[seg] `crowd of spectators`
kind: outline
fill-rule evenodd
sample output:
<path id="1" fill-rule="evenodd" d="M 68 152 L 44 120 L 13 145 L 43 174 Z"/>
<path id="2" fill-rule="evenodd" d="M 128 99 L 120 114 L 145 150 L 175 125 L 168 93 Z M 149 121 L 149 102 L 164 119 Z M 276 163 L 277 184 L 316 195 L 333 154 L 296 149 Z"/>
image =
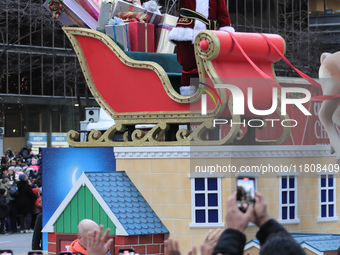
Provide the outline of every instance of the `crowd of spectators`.
<path id="1" fill-rule="evenodd" d="M 0 234 L 5 235 L 15 233 L 32 233 L 34 228 L 36 216 L 42 212 L 42 176 L 41 155 L 35 155 L 32 151 L 32 144 L 28 141 L 25 147 L 23 147 L 20 152 L 14 153 L 9 148 L 3 156 L 1 156 L 0 177 Z"/>
<path id="2" fill-rule="evenodd" d="M 218 229 L 214 231 L 210 231 L 199 248 L 194 247 L 189 251 L 188 255 L 238 255 L 251 254 L 248 252 L 244 252 L 246 241 L 246 237 L 244 233 L 250 222 L 256 225 L 259 229 L 256 236 L 261 245 L 259 255 L 308 255 L 298 243 L 297 243 L 286 229 L 275 220 L 271 219 L 267 211 L 267 205 L 263 196 L 258 192 L 255 193 L 256 201 L 254 205 L 250 205 L 245 212 L 241 212 L 237 204 L 236 190 L 228 199 L 225 220 L 227 227 L 225 230 Z M 103 234 L 103 226 L 99 226 L 95 223 L 87 219 L 79 223 L 78 228 L 78 234 L 79 238 L 73 243 L 82 242 L 85 246 L 87 250 L 85 254 L 90 255 L 107 255 L 108 248 L 114 239 L 108 237 L 109 228 Z M 171 238 L 164 241 L 164 255 L 182 255 L 178 242 Z"/>

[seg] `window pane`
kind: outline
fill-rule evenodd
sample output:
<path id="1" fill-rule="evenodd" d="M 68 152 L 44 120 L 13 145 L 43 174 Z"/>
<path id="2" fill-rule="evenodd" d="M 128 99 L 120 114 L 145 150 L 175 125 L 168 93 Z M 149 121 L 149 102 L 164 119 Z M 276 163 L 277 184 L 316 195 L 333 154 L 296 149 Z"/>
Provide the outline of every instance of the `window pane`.
<path id="1" fill-rule="evenodd" d="M 205 210 L 196 210 L 196 223 L 205 223 Z"/>
<path id="2" fill-rule="evenodd" d="M 195 190 L 204 190 L 204 178 L 196 178 L 195 181 Z"/>
<path id="3" fill-rule="evenodd" d="M 283 220 L 287 219 L 287 207 L 282 207 L 282 218 Z"/>
<path id="4" fill-rule="evenodd" d="M 208 194 L 208 206 L 218 206 L 218 202 L 216 201 L 218 201 L 217 196 L 218 198 L 217 194 Z"/>
<path id="5" fill-rule="evenodd" d="M 329 208 L 329 217 L 334 217 L 334 205 L 331 204 L 331 206 L 330 204 L 328 210 Z"/>
<path id="6" fill-rule="evenodd" d="M 329 189 L 331 190 L 328 190 L 328 202 L 333 202 L 334 200 L 333 193 L 333 189 Z"/>
<path id="7" fill-rule="evenodd" d="M 333 182 L 334 178 L 333 180 L 333 175 L 330 175 L 328 178 L 328 187 L 333 187 Z"/>
<path id="8" fill-rule="evenodd" d="M 290 191 L 289 194 L 289 203 L 291 204 L 295 203 L 295 191 Z"/>
<path id="9" fill-rule="evenodd" d="M 321 187 L 326 187 L 326 177 L 327 176 L 323 175 L 321 177 Z"/>
<path id="10" fill-rule="evenodd" d="M 283 191 L 285 192 L 282 192 L 282 204 L 287 204 L 287 191 Z"/>
<path id="11" fill-rule="evenodd" d="M 287 188 L 287 177 L 282 177 L 281 181 L 282 183 L 282 188 L 285 189 Z"/>
<path id="12" fill-rule="evenodd" d="M 208 178 L 208 190 L 217 190 L 217 178 Z"/>
<path id="13" fill-rule="evenodd" d="M 205 206 L 205 195 L 203 194 L 195 194 L 195 206 Z"/>
<path id="14" fill-rule="evenodd" d="M 289 188 L 294 188 L 294 187 L 295 181 L 294 183 L 295 178 L 294 177 L 290 177 L 289 180 Z"/>
<path id="15" fill-rule="evenodd" d="M 326 202 L 326 190 L 321 190 L 321 202 Z"/>
<path id="16" fill-rule="evenodd" d="M 326 210 L 326 205 L 322 205 L 321 208 L 321 217 L 327 217 Z"/>
<path id="17" fill-rule="evenodd" d="M 218 222 L 218 210 L 208 210 L 208 221 L 209 223 Z"/>
<path id="18" fill-rule="evenodd" d="M 289 219 L 295 219 L 295 206 L 291 206 L 290 208 L 289 206 Z"/>

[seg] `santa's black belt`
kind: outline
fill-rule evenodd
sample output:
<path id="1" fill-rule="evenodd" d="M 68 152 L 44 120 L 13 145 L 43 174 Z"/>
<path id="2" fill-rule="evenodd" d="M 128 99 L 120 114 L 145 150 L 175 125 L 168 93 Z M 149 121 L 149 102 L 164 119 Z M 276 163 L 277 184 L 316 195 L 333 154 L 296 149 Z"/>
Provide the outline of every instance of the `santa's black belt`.
<path id="1" fill-rule="evenodd" d="M 196 19 L 206 24 L 208 30 L 216 30 L 217 28 L 217 20 L 210 20 L 208 19 L 203 15 L 199 13 L 189 9 L 185 8 L 181 8 L 180 11 L 180 16 L 187 18 L 194 19 Z"/>

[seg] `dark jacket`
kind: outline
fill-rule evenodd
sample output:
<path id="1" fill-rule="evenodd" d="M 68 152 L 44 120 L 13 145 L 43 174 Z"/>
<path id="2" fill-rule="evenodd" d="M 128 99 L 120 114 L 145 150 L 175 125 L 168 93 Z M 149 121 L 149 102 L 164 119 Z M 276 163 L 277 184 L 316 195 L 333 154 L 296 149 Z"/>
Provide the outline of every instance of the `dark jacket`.
<path id="1" fill-rule="evenodd" d="M 23 158 L 23 160 L 24 158 L 26 162 L 27 160 L 28 159 L 32 157 L 33 156 L 29 153 L 31 153 L 31 149 L 26 148 L 28 147 L 23 147 L 20 152 L 20 154 Z"/>
<path id="2" fill-rule="evenodd" d="M 5 199 L 7 198 L 3 196 L 4 192 L 0 192 L 0 218 L 6 218 L 8 216 L 9 208 L 9 202 Z M 5 189 L 0 189 L 3 190 Z"/>
<path id="3" fill-rule="evenodd" d="M 22 214 L 25 213 L 29 213 L 33 214 L 35 206 L 35 201 L 37 198 L 31 187 L 28 182 L 29 181 L 19 181 L 17 184 L 18 189 L 18 193 L 17 200 L 16 199 L 17 204 L 18 212 Z"/>
<path id="4" fill-rule="evenodd" d="M 34 227 L 34 231 L 32 239 L 32 250 L 42 250 L 42 217 L 42 213 L 41 213 L 37 215 Z"/>
<path id="5" fill-rule="evenodd" d="M 301 247 L 291 236 L 279 223 L 272 219 L 261 226 L 256 236 L 259 241 L 260 241 L 261 245 L 260 255 L 285 254 L 296 255 L 294 254 L 302 255 L 306 254 Z M 220 253 L 223 255 L 243 255 L 244 247 L 246 243 L 246 236 L 238 230 L 230 229 L 226 229 L 222 234 L 219 239 L 214 249 L 213 255 Z"/>

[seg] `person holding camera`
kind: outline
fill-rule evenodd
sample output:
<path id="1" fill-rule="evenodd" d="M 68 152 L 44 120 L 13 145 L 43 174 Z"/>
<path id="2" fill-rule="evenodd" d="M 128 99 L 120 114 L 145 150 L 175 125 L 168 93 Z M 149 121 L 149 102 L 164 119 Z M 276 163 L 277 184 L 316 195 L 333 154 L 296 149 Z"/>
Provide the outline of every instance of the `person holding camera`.
<path id="1" fill-rule="evenodd" d="M 229 198 L 227 202 L 226 223 L 228 227 L 221 235 L 212 253 L 214 255 L 220 254 L 224 255 L 235 254 L 242 254 L 246 243 L 246 237 L 243 232 L 244 232 L 250 222 L 251 222 L 258 226 L 259 230 L 256 235 L 261 244 L 260 255 L 306 255 L 306 254 L 299 244 L 295 241 L 285 228 L 281 226 L 278 222 L 270 218 L 267 212 L 267 206 L 263 197 L 259 192 L 255 192 L 256 203 L 249 206 L 244 214 L 237 206 L 236 191 Z"/>
<path id="2" fill-rule="evenodd" d="M 301 247 L 283 227 L 276 221 L 270 218 L 267 212 L 267 206 L 263 197 L 259 192 L 255 192 L 255 204 L 249 205 L 247 209 L 242 211 L 241 210 L 237 203 L 237 192 L 235 191 L 229 198 L 227 202 L 226 221 L 227 226 L 216 242 L 216 235 L 214 234 L 212 238 L 207 236 L 200 248 L 201 255 L 243 255 L 246 242 L 246 237 L 243 233 L 248 226 L 250 221 L 259 227 L 256 237 L 257 237 L 261 244 L 260 255 L 307 255 Z M 181 255 L 181 253 L 177 241 L 169 239 L 165 241 L 164 248 L 164 255 Z M 188 255 L 197 255 L 197 250 L 194 246 Z"/>

